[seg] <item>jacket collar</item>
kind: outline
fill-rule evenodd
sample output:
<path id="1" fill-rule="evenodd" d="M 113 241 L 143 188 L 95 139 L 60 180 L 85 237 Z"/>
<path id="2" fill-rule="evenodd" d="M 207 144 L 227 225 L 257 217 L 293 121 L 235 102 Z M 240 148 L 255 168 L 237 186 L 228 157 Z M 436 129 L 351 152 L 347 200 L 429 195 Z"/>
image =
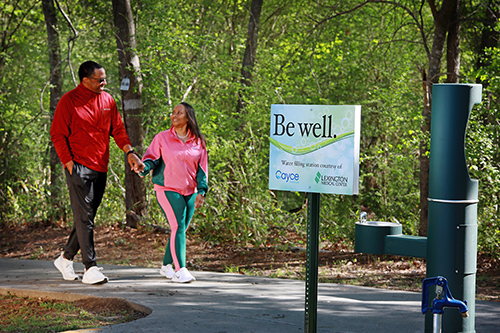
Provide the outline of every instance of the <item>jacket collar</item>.
<path id="1" fill-rule="evenodd" d="M 76 89 L 79 93 L 80 94 L 87 98 L 91 98 L 101 95 L 99 94 L 98 94 L 85 87 L 82 83 L 78 83 L 80 84 L 76 87 Z"/>
<path id="2" fill-rule="evenodd" d="M 176 132 L 174 126 L 172 126 L 169 131 L 170 131 L 170 136 L 171 134 L 172 138 L 176 139 L 182 142 L 183 141 L 179 138 L 178 137 Z M 186 143 L 194 139 L 194 134 L 193 136 L 189 130 L 188 131 L 188 140 L 187 138 Z"/>

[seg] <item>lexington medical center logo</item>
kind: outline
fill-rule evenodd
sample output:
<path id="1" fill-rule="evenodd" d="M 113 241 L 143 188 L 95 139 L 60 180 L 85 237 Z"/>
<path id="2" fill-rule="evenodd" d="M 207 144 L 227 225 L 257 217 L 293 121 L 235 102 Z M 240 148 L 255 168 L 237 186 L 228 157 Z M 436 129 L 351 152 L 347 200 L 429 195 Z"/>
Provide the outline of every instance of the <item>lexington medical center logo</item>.
<path id="1" fill-rule="evenodd" d="M 319 172 L 317 172 L 315 178 L 315 182 L 318 184 L 327 185 L 325 186 L 330 186 L 347 187 L 348 185 L 348 177 L 342 176 L 337 176 L 323 175 Z"/>

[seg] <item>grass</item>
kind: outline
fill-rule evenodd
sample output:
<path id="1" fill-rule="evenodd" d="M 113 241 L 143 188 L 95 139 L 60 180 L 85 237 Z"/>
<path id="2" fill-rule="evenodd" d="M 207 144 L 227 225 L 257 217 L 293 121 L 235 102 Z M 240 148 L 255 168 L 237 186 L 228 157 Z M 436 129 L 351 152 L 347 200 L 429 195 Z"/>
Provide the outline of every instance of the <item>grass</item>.
<path id="1" fill-rule="evenodd" d="M 40 298 L 20 297 L 14 294 L 0 295 L 0 311 L 2 315 L 0 319 L 1 332 L 56 332 L 79 329 L 92 328 L 126 322 L 137 319 L 138 317 L 137 313 L 120 309 L 113 310 L 107 309 L 100 311 L 91 310 L 93 311 L 86 310 L 84 306 L 78 306 L 71 302 Z"/>

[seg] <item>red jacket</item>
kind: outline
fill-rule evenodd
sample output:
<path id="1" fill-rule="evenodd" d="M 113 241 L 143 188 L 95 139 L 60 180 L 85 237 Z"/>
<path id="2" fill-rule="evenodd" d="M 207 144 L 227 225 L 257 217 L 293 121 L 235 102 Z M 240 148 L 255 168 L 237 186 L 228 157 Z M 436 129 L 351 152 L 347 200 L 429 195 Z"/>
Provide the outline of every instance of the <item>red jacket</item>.
<path id="1" fill-rule="evenodd" d="M 117 145 L 121 149 L 127 144 L 131 144 L 115 102 L 111 95 L 106 92 L 99 94 L 93 92 L 86 88 L 80 83 L 76 88 L 64 94 L 58 103 L 51 126 L 51 139 L 62 163 L 65 164 L 72 160 L 98 172 L 107 172 L 109 157 L 109 137 L 113 136 Z"/>

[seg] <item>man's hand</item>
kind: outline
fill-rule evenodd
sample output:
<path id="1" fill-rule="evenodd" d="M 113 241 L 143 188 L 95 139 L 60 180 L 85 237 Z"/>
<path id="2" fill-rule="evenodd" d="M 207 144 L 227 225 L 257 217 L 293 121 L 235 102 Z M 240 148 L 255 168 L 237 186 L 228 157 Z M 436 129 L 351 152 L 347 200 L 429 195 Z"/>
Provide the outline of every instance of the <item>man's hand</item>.
<path id="1" fill-rule="evenodd" d="M 142 164 L 135 169 L 136 174 L 137 173 L 141 173 L 140 172 L 144 171 L 144 170 L 146 166 L 143 162 Z"/>
<path id="2" fill-rule="evenodd" d="M 142 171 L 143 169 L 144 171 L 145 166 L 144 164 L 135 153 L 130 153 L 132 154 L 128 154 L 128 162 L 131 168 L 131 170 L 137 173 Z"/>
<path id="3" fill-rule="evenodd" d="M 134 149 L 131 145 L 127 144 L 122 149 L 126 154 L 127 152 L 127 159 L 132 171 L 137 172 L 135 173 L 142 171 L 145 167 L 140 158 L 134 153 L 128 153 Z"/>
<path id="4" fill-rule="evenodd" d="M 65 166 L 68 170 L 71 176 L 72 174 L 72 172 L 74 164 L 72 160 L 68 162 L 65 165 Z"/>

